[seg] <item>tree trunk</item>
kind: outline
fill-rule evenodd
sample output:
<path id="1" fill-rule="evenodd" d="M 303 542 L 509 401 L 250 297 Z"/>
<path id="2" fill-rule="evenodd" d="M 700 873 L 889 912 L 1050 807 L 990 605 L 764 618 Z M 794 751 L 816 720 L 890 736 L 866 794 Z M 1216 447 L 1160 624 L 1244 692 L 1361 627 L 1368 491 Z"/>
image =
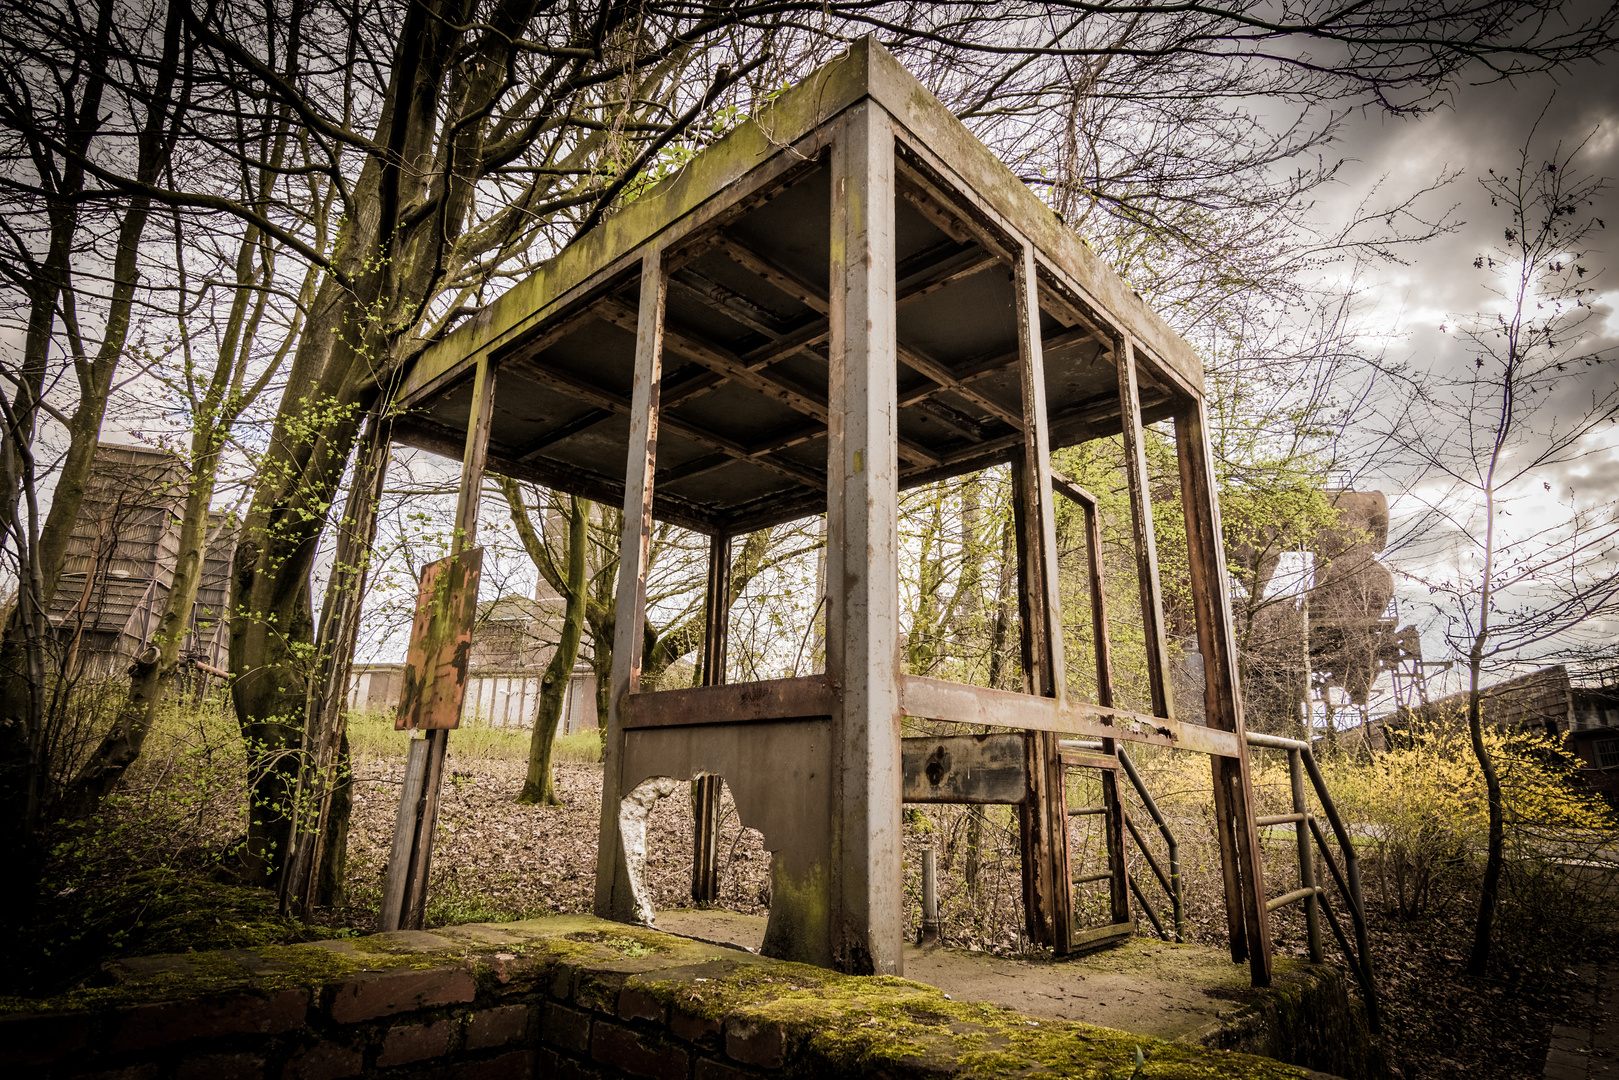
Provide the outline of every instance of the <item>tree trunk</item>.
<path id="1" fill-rule="evenodd" d="M 1502 441 L 1499 428 L 1485 488 L 1486 514 L 1483 578 L 1481 591 L 1479 623 L 1469 654 L 1468 730 L 1472 749 L 1484 777 L 1488 809 L 1487 855 L 1473 942 L 1466 969 L 1469 975 L 1481 977 L 1486 973 L 1490 955 L 1493 923 L 1504 856 L 1504 827 L 1500 780 L 1483 736 L 1481 676 L 1485 651 L 1488 642 L 1490 605 L 1493 601 L 1493 536 L 1495 511 L 1493 495 L 1494 472 Z"/>
<path id="2" fill-rule="evenodd" d="M 567 567 L 568 571 L 564 620 L 557 649 L 543 676 L 539 708 L 532 733 L 527 775 L 517 801 L 522 804 L 561 805 L 555 794 L 552 772 L 552 753 L 568 685 L 577 658 L 585 620 L 587 524 L 585 507 L 579 497 L 570 497 Z"/>

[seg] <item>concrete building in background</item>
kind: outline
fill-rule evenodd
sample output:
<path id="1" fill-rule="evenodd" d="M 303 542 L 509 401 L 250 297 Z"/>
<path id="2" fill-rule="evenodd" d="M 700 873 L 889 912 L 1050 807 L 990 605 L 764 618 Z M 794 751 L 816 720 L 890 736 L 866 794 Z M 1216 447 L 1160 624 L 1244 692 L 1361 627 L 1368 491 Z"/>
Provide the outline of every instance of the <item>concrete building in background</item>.
<path id="1" fill-rule="evenodd" d="M 121 677 L 131 660 L 149 644 L 172 586 L 188 475 L 186 462 L 170 452 L 101 442 L 97 447 L 79 519 L 71 536 L 60 584 L 46 614 L 55 633 L 59 664 L 80 678 Z M 203 568 L 181 652 L 182 672 L 196 670 L 195 663 L 222 669 L 227 663 L 228 638 L 227 613 L 230 567 L 236 544 L 236 528 L 222 513 L 211 514 Z"/>
<path id="2" fill-rule="evenodd" d="M 1556 665 L 1492 685 L 1483 691 L 1481 705 L 1483 723 L 1501 730 L 1538 731 L 1558 739 L 1578 763 L 1580 778 L 1612 800 L 1619 800 L 1619 685 L 1576 685 L 1564 665 Z M 1340 745 L 1380 752 L 1425 728 L 1465 726 L 1468 694 L 1463 692 L 1412 708 L 1401 708 L 1395 715 L 1340 734 Z"/>

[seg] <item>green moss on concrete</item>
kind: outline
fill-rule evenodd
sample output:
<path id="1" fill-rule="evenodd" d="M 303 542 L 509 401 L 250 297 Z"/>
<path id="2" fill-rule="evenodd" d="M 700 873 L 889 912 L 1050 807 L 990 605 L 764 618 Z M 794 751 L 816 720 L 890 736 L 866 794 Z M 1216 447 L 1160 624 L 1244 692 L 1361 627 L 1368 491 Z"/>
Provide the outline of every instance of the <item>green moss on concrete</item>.
<path id="1" fill-rule="evenodd" d="M 933 987 L 893 977 L 850 977 L 791 963 L 734 960 L 678 972 L 667 978 L 654 971 L 632 978 L 629 984 L 672 1008 L 706 1019 L 781 1026 L 792 1049 L 789 1059 L 803 1061 L 808 1072 L 859 1076 L 887 1067 L 914 1065 L 971 1076 L 1129 1077 L 1134 1071 L 1138 1045 L 1147 1059 L 1140 1077 L 1298 1078 L 1302 1070 L 1268 1059 L 1183 1046 L 1069 1021 L 1038 1020 L 989 1004 L 952 1001 Z"/>
<path id="2" fill-rule="evenodd" d="M 806 965 L 776 961 L 622 924 L 576 916 L 439 930 L 449 946 L 432 950 L 379 936 L 323 945 L 295 944 L 173 957 L 173 964 L 147 963 L 115 985 L 82 989 L 47 999 L 0 1000 L 0 1010 L 97 1010 L 150 1001 L 182 1000 L 232 992 L 307 988 L 312 994 L 364 972 L 466 965 L 483 991 L 512 976 L 543 977 L 563 963 L 610 987 L 620 979 L 682 1013 L 726 1023 L 780 1027 L 788 1043 L 787 1074 L 860 1077 L 885 1069 L 978 1077 L 1176 1078 L 1184 1080 L 1224 1077 L 1265 1080 L 1303 1077 L 1301 1070 L 1272 1060 L 1165 1042 L 1074 1022 L 1034 1019 L 994 1005 L 950 1000 L 939 990 L 901 978 L 846 976 Z M 1301 1008 L 1303 990 L 1283 989 L 1276 997 L 1282 1010 Z M 1153 956 L 1117 956 L 1117 964 L 1147 964 Z M 1169 960 L 1191 963 L 1193 957 L 1169 952 Z M 1135 1069 L 1138 1046 L 1145 1064 Z"/>

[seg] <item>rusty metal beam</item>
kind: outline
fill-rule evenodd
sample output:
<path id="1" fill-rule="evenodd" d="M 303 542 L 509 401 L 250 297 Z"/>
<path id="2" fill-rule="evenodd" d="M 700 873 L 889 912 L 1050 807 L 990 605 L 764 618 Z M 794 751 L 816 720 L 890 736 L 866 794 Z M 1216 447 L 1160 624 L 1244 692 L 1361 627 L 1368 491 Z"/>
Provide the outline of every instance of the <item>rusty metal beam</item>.
<path id="1" fill-rule="evenodd" d="M 995 690 L 921 676 L 907 675 L 901 678 L 901 697 L 906 716 L 959 723 L 1060 733 L 1090 738 L 1110 738 L 1193 751 L 1214 756 L 1235 757 L 1240 749 L 1234 733 L 1071 700 L 1064 702 L 1011 691 Z"/>
<path id="2" fill-rule="evenodd" d="M 718 534 L 711 538 L 706 593 L 701 680 L 706 687 L 725 684 L 731 585 L 730 535 Z M 718 844 L 722 778 L 710 774 L 694 779 L 692 791 L 694 821 L 692 883 L 692 898 L 699 903 L 717 902 L 719 886 Z"/>
<path id="3" fill-rule="evenodd" d="M 747 447 L 677 418 L 665 416 L 661 425 L 672 433 L 740 460 L 752 462 L 815 490 L 824 488 L 824 478 L 800 466 L 750 453 Z M 597 386 L 578 376 L 544 366 L 536 359 L 530 358 L 516 364 L 523 374 L 558 391 L 602 409 L 633 416 L 631 403 L 619 395 Z"/>
<path id="4" fill-rule="evenodd" d="M 778 721 L 832 716 L 834 708 L 834 690 L 826 675 L 814 675 L 787 679 L 731 684 L 722 684 L 634 694 L 625 705 L 623 724 L 626 730 L 653 728 Z"/>
<path id="5" fill-rule="evenodd" d="M 1233 960 L 1240 962 L 1245 952 L 1254 986 L 1269 985 L 1272 971 L 1272 945 L 1246 738 L 1219 511 L 1205 409 L 1201 399 L 1187 402 L 1176 419 L 1176 443 L 1188 543 L 1189 571 L 1200 650 L 1205 660 L 1205 714 L 1210 727 L 1232 733 L 1239 741 L 1239 754 L 1213 764 L 1216 818 L 1222 855 Z"/>

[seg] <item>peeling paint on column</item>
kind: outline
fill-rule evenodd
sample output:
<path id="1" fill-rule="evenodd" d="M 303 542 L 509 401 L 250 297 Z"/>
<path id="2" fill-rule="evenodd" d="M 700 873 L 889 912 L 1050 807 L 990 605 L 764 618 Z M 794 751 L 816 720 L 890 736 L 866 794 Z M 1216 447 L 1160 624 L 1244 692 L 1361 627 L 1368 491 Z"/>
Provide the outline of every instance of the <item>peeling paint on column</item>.
<path id="1" fill-rule="evenodd" d="M 674 794 L 678 782 L 669 777 L 657 777 L 641 783 L 621 801 L 619 812 L 619 831 L 633 899 L 633 920 L 650 927 L 654 925 L 656 912 L 644 879 L 647 850 L 647 818 L 657 802 Z"/>

